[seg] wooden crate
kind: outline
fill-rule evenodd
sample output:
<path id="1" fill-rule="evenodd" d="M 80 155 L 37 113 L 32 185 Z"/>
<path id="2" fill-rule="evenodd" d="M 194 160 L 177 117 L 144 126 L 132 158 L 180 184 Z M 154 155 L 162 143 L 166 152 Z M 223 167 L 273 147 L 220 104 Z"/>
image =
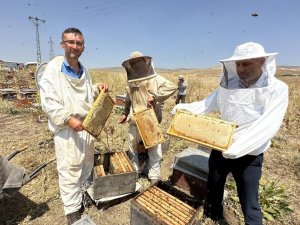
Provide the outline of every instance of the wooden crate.
<path id="1" fill-rule="evenodd" d="M 148 225 L 185 225 L 200 224 L 200 220 L 202 217 L 203 210 L 202 203 L 196 200 L 190 196 L 168 184 L 168 183 L 159 181 L 155 184 L 144 191 L 134 198 L 131 202 L 131 225 L 141 225 L 139 224 Z"/>
<path id="2" fill-rule="evenodd" d="M 116 95 L 116 107 L 120 108 L 124 108 L 125 107 L 125 103 L 126 95 Z"/>
<path id="3" fill-rule="evenodd" d="M 93 199 L 95 200 L 99 199 L 127 194 L 135 192 L 136 188 L 136 184 L 138 177 L 138 173 L 134 170 L 132 165 L 130 161 L 125 152 L 117 152 L 115 153 L 108 153 L 101 155 L 95 153 L 95 162 L 93 174 Z"/>
<path id="4" fill-rule="evenodd" d="M 180 188 L 199 200 L 204 200 L 206 195 L 207 189 L 207 182 L 209 169 L 208 164 L 209 157 L 210 153 L 208 150 L 204 150 L 199 147 L 197 148 L 188 147 L 180 152 L 175 156 L 173 169 L 170 178 L 171 183 L 176 186 Z"/>

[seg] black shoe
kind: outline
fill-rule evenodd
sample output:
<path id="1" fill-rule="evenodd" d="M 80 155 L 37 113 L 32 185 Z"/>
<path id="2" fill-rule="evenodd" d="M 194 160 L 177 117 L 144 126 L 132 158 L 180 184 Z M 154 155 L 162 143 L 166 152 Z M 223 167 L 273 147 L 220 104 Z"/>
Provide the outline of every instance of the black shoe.
<path id="1" fill-rule="evenodd" d="M 81 215 L 80 211 L 77 211 L 69 214 L 67 214 L 67 217 L 68 225 L 72 225 L 72 224 L 81 219 Z"/>
<path id="2" fill-rule="evenodd" d="M 209 218 L 214 221 L 216 221 L 214 222 L 220 221 L 224 219 L 223 212 L 223 208 L 218 209 L 220 210 L 214 209 L 213 209 L 211 205 L 209 205 L 206 203 L 205 202 L 204 209 L 204 217 Z"/>
<path id="3" fill-rule="evenodd" d="M 93 201 L 87 192 L 84 192 L 83 195 L 82 202 L 82 206 L 80 210 L 83 210 L 82 212 L 83 214 L 84 209 L 84 208 L 88 208 L 92 206 L 93 205 Z"/>
<path id="4" fill-rule="evenodd" d="M 224 216 L 220 214 L 213 213 L 207 212 L 204 211 L 204 217 L 209 218 L 215 222 L 219 222 L 224 220 Z"/>
<path id="5" fill-rule="evenodd" d="M 79 210 L 80 215 L 82 215 L 84 213 L 85 207 L 83 203 L 82 202 L 81 207 Z"/>

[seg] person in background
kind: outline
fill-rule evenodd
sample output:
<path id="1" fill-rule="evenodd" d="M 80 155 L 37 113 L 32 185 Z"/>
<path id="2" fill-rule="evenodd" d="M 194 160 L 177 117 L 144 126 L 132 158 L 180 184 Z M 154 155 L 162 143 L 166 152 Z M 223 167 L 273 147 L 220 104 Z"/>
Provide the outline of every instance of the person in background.
<path id="1" fill-rule="evenodd" d="M 88 70 L 79 62 L 79 58 L 84 51 L 85 45 L 83 34 L 78 28 L 68 28 L 62 34 L 61 46 L 65 52 L 65 56 L 57 56 L 48 63 L 42 76 L 39 83 L 42 108 L 48 117 L 48 123 L 50 131 L 54 133 L 54 140 L 60 191 L 61 196 L 64 206 L 64 210 L 67 217 L 68 224 L 71 224 L 79 220 L 84 209 L 82 202 L 83 185 L 91 173 L 94 161 L 94 139 L 90 134 L 85 131 L 81 125 L 83 120 L 99 92 L 100 91 L 107 91 L 108 87 L 105 83 L 100 83 L 93 85 Z"/>
<path id="2" fill-rule="evenodd" d="M 212 150 L 209 159 L 208 191 L 204 209 L 205 215 L 215 220 L 219 220 L 223 218 L 223 197 L 225 184 L 227 175 L 231 172 L 236 183 L 238 195 L 244 216 L 245 224 L 254 225 L 262 225 L 262 213 L 258 199 L 259 181 L 261 177 L 264 154 L 270 146 L 271 140 L 277 133 L 281 125 L 288 106 L 288 86 L 284 83 L 274 77 L 276 72 L 275 55 L 278 53 L 266 53 L 262 45 L 251 42 L 247 42 L 236 47 L 232 57 L 222 60 L 223 70 L 220 86 L 204 100 L 187 104 L 179 104 L 174 107 L 172 111 L 173 115 L 177 109 L 184 109 L 196 114 L 207 114 L 211 112 L 220 112 L 221 119 L 237 124 L 238 128 L 235 131 L 232 145 L 228 149 L 223 152 Z"/>
<path id="3" fill-rule="evenodd" d="M 178 91 L 175 103 L 177 105 L 179 103 L 185 103 L 186 96 L 187 90 L 186 91 L 187 87 L 187 81 L 185 80 L 183 75 L 179 75 L 178 82 Z"/>
<path id="4" fill-rule="evenodd" d="M 152 61 L 152 58 L 148 56 L 144 56 L 141 52 L 136 51 L 131 53 L 130 58 L 122 63 L 122 65 L 125 69 L 127 74 L 127 88 L 126 86 L 127 93 L 125 103 L 125 108 L 122 115 L 119 120 L 120 123 L 128 122 L 130 124 L 129 129 L 129 152 L 134 168 L 140 173 L 142 172 L 139 166 L 138 151 L 139 144 L 142 140 L 134 120 L 133 114 L 149 108 L 153 107 L 159 122 L 162 120 L 162 116 L 161 103 L 174 94 L 177 88 L 176 85 L 166 79 L 155 72 Z M 153 184 L 160 179 L 160 162 L 162 158 L 162 154 L 161 143 L 148 149 L 149 160 L 148 177 L 150 180 L 151 184 Z"/>

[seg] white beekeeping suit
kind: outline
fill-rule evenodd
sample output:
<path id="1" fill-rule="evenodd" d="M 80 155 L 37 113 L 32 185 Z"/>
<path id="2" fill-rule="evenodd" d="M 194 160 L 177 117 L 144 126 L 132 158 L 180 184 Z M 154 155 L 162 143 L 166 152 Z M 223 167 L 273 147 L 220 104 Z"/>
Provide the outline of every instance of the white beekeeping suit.
<path id="1" fill-rule="evenodd" d="M 42 107 L 48 118 L 48 123 L 50 131 L 54 133 L 55 150 L 57 162 L 57 167 L 59 178 L 61 196 L 64 203 L 64 208 L 66 215 L 78 210 L 81 206 L 82 196 L 81 190 L 84 182 L 86 181 L 92 170 L 94 159 L 94 139 L 90 134 L 85 131 L 76 132 L 68 126 L 66 122 L 70 116 L 75 116 L 76 118 L 83 119 L 94 101 L 94 97 L 98 94 L 97 86 L 93 86 L 88 71 L 83 66 L 83 73 L 80 79 L 75 79 L 61 72 L 61 68 L 65 58 L 61 55 L 51 60 L 48 64 L 39 80 L 40 94 Z"/>
<path id="2" fill-rule="evenodd" d="M 130 125 L 129 130 L 129 144 L 132 161 L 135 169 L 139 171 L 138 153 L 137 150 L 139 144 L 142 140 L 135 123 L 133 114 L 141 111 L 149 107 L 147 100 L 150 95 L 155 99 L 154 109 L 156 113 L 158 121 L 160 122 L 162 118 L 161 106 L 160 104 L 174 94 L 177 88 L 175 84 L 166 79 L 155 72 L 151 57 L 147 56 L 143 56 L 140 52 L 133 52 L 128 60 L 124 61 L 122 65 L 126 69 L 128 82 L 126 87 L 127 93 L 124 112 Z M 151 180 L 155 180 L 160 178 L 160 163 L 162 156 L 161 143 L 148 149 L 149 161 L 149 167 L 148 178 Z"/>
<path id="3" fill-rule="evenodd" d="M 234 56 L 230 58 L 221 61 L 223 65 L 223 71 L 220 85 L 215 91 L 202 101 L 185 104 L 176 105 L 172 111 L 173 115 L 177 109 L 184 109 L 196 114 L 206 114 L 212 112 L 219 112 L 222 120 L 236 123 L 238 126 L 235 133 L 233 143 L 222 155 L 226 158 L 238 158 L 247 155 L 258 155 L 266 151 L 269 147 L 272 139 L 276 134 L 280 127 L 288 105 L 288 88 L 286 84 L 274 77 L 276 71 L 275 56 L 278 53 L 265 53 L 261 45 L 257 46 L 254 43 L 246 43 L 257 48 L 252 52 L 247 52 L 247 48 L 242 49 L 238 48 L 234 51 Z M 237 74 L 235 61 L 240 60 L 249 59 L 265 57 L 265 62 L 262 68 L 262 73 L 260 77 L 254 85 L 248 88 L 240 88 L 240 82 Z"/>

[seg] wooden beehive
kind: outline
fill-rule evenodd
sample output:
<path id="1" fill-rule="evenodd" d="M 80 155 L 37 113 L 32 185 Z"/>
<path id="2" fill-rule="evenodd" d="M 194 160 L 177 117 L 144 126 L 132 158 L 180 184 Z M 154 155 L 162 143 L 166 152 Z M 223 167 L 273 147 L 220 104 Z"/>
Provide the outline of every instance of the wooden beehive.
<path id="1" fill-rule="evenodd" d="M 138 177 L 138 173 L 133 168 L 133 166 L 125 152 L 113 152 L 115 153 L 97 154 L 95 156 L 95 160 L 93 178 L 93 199 L 95 200 L 103 198 L 121 195 L 135 192 L 136 184 Z"/>
<path id="2" fill-rule="evenodd" d="M 102 91 L 99 95 L 89 111 L 82 124 L 85 130 L 98 139 L 100 138 L 100 134 L 108 118 L 109 117 L 115 103 L 113 99 L 106 93 Z"/>
<path id="3" fill-rule="evenodd" d="M 124 152 L 116 152 L 110 155 L 110 173 L 112 174 L 116 174 L 129 172 L 133 172 L 133 168 L 127 156 Z"/>
<path id="4" fill-rule="evenodd" d="M 125 106 L 126 95 L 116 95 L 116 107 L 120 108 L 124 108 Z"/>
<path id="5" fill-rule="evenodd" d="M 162 130 L 161 130 L 155 113 L 153 108 L 149 108 L 136 113 L 134 113 L 135 121 L 141 137 L 145 146 L 145 148 L 149 148 L 158 144 L 160 144 L 164 142 L 165 141 Z"/>
<path id="6" fill-rule="evenodd" d="M 222 120 L 202 115 L 198 115 L 190 113 L 185 111 L 177 110 L 173 120 L 167 131 L 168 134 L 188 140 L 217 150 L 224 151 L 231 145 L 236 125 Z"/>
<path id="7" fill-rule="evenodd" d="M 180 190 L 184 190 L 185 192 L 201 201 L 205 198 L 207 190 L 207 184 L 208 174 L 209 170 L 208 163 L 210 153 L 208 150 L 201 148 L 197 148 L 189 147 L 185 149 L 176 154 L 174 161 L 174 165 L 172 170 L 172 174 L 169 178 L 170 182 L 174 185 L 180 188 Z"/>
<path id="8" fill-rule="evenodd" d="M 190 196 L 171 186 L 166 183 L 159 181 L 154 185 L 150 187 L 140 194 L 133 199 L 131 203 L 131 225 L 141 225 L 139 224 L 148 225 L 152 224 L 157 225 L 187 225 L 196 224 L 199 215 L 202 211 L 202 206 L 201 202 L 196 201 Z"/>

